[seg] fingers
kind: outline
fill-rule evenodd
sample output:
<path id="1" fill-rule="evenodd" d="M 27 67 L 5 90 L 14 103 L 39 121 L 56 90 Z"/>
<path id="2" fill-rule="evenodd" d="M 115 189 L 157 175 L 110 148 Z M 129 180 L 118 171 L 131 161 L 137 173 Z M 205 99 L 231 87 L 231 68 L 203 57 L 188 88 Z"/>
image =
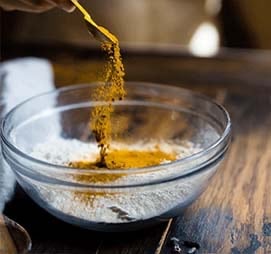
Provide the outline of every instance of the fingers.
<path id="1" fill-rule="evenodd" d="M 20 0 L 0 0 L 0 6 L 5 10 L 10 11 L 15 10 L 19 10 L 29 12 L 39 12 L 44 11 L 44 7 L 45 9 L 49 8 L 49 6 L 45 7 L 43 5 L 43 8 L 32 5 L 31 5 L 28 3 L 24 2 Z M 29 2 L 28 0 L 27 2 Z"/>
<path id="2" fill-rule="evenodd" d="M 55 7 L 58 7 L 68 12 L 72 12 L 75 8 L 73 4 L 68 0 L 0 0 L 0 6 L 2 7 L 6 10 L 19 10 L 29 12 L 34 12 L 38 13 L 46 11 L 51 9 Z"/>
<path id="3" fill-rule="evenodd" d="M 55 7 L 55 4 L 53 4 L 45 0 L 20 0 L 17 2 L 21 2 L 24 6 L 21 7 L 20 10 L 25 11 L 39 13 L 49 10 Z"/>
<path id="4" fill-rule="evenodd" d="M 68 12 L 72 12 L 75 8 L 75 7 L 70 0 L 49 0 L 50 2 L 54 2 L 58 7 Z"/>

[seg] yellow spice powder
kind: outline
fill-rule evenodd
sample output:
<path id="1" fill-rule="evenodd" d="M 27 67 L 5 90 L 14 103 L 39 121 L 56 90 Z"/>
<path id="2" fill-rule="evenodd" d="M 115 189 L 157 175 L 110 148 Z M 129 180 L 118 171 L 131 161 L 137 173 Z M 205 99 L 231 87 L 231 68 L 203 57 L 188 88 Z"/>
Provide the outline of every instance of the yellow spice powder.
<path id="1" fill-rule="evenodd" d="M 107 59 L 103 80 L 104 80 L 103 84 L 97 87 L 93 95 L 93 99 L 100 102 L 101 104 L 95 107 L 91 112 L 91 119 L 90 128 L 94 134 L 100 150 L 99 158 L 94 161 L 78 161 L 70 162 L 69 166 L 84 169 L 97 169 L 101 168 L 114 169 L 125 169 L 147 167 L 157 165 L 166 160 L 171 161 L 176 159 L 176 155 L 163 152 L 158 147 L 154 150 L 143 151 L 122 149 L 122 150 L 110 149 L 110 146 L 112 134 L 112 120 L 111 118 L 114 111 L 113 102 L 115 101 L 124 99 L 126 93 L 124 87 L 124 67 L 122 61 L 118 39 L 105 28 L 100 26 L 97 26 L 88 13 L 82 7 L 86 20 L 97 27 L 111 41 L 101 41 L 101 49 L 106 53 Z M 97 170 L 97 174 L 82 176 L 78 180 L 86 182 L 106 182 L 113 181 L 122 176 L 121 175 L 107 174 L 100 174 Z"/>
<path id="2" fill-rule="evenodd" d="M 93 98 L 104 103 L 101 105 L 97 106 L 92 110 L 91 115 L 92 119 L 90 127 L 94 134 L 100 148 L 100 158 L 99 165 L 102 167 L 107 167 L 105 160 L 105 156 L 110 144 L 111 140 L 112 130 L 111 121 L 111 117 L 114 110 L 112 103 L 118 100 L 122 100 L 125 96 L 126 93 L 124 89 L 124 68 L 121 57 L 119 43 L 103 42 L 101 46 L 102 50 L 107 54 L 107 62 L 105 70 L 104 84 L 96 88 Z"/>
<path id="3" fill-rule="evenodd" d="M 143 151 L 125 149 L 119 150 L 113 149 L 108 151 L 104 158 L 105 159 L 105 163 L 108 169 L 121 169 L 125 170 L 126 169 L 148 167 L 158 165 L 165 161 L 172 161 L 176 159 L 176 155 L 173 153 L 167 153 L 157 148 L 153 150 L 141 150 Z M 104 183 L 116 180 L 124 175 L 118 174 L 111 173 L 113 174 L 106 173 L 102 174 L 97 171 L 97 174 L 93 174 L 82 176 L 78 180 L 85 182 L 100 182 Z M 83 161 L 75 161 L 70 163 L 69 165 L 76 168 L 85 169 L 99 169 L 100 167 L 99 163 L 101 158 L 97 158 L 99 159 L 93 161 L 89 160 Z"/>

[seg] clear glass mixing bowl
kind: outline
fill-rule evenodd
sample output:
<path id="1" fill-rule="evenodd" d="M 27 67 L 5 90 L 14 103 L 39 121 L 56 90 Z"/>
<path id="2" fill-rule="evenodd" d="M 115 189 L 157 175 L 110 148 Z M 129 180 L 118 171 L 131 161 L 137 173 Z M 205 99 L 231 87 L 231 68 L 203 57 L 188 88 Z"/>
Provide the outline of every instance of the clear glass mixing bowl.
<path id="1" fill-rule="evenodd" d="M 172 162 L 150 167 L 125 170 L 84 170 L 53 164 L 48 161 L 36 158 L 31 155 L 36 146 L 53 137 L 59 137 L 65 140 L 71 139 L 86 142 L 95 142 L 93 135 L 89 130 L 90 110 L 96 105 L 102 103 L 89 100 L 93 91 L 97 85 L 79 85 L 64 88 L 32 98 L 21 104 L 8 113 L 3 121 L 1 135 L 3 156 L 15 174 L 18 182 L 32 199 L 43 208 L 60 219 L 72 224 L 89 229 L 105 231 L 119 231 L 132 230 L 159 222 L 177 216 L 203 192 L 222 161 L 230 143 L 231 129 L 231 124 L 229 116 L 225 109 L 208 98 L 180 88 L 176 87 L 146 83 L 126 83 L 127 97 L 122 101 L 114 103 L 115 111 L 113 119 L 113 138 L 128 145 L 137 142 L 147 143 L 151 140 L 156 140 L 170 144 L 180 144 L 187 141 L 196 144 L 196 148 L 190 155 Z M 94 182 L 82 181 L 87 177 L 95 177 L 107 176 L 117 180 L 102 182 Z"/>

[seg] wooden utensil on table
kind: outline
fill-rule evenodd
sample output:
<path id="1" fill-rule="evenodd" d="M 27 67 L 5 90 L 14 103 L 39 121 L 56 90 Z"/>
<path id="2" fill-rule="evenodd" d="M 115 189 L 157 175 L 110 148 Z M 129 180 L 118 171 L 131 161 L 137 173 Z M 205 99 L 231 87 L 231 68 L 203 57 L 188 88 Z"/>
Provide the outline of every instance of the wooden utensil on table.
<path id="1" fill-rule="evenodd" d="M 26 230 L 21 226 L 7 217 L 1 214 L 0 215 L 0 254 L 23 254 L 28 252 L 31 248 L 31 240 Z"/>

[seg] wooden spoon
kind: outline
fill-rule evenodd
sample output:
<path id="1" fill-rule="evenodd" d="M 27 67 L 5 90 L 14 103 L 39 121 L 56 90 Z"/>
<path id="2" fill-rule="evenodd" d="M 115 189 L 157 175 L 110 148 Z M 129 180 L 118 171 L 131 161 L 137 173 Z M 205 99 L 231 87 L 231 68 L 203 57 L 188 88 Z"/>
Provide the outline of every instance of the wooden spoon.
<path id="1" fill-rule="evenodd" d="M 32 243 L 29 235 L 25 229 L 17 223 L 5 216 L 0 214 L 0 254 L 24 254 L 28 252 L 31 248 Z"/>

